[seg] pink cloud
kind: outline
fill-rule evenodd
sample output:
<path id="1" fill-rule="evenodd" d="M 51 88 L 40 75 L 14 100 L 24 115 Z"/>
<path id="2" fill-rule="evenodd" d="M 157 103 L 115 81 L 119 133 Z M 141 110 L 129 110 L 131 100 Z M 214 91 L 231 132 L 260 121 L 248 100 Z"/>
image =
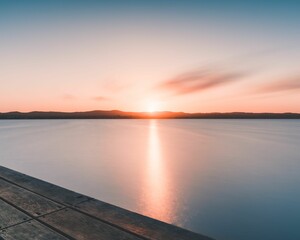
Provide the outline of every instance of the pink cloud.
<path id="1" fill-rule="evenodd" d="M 171 91 L 175 95 L 179 95 L 190 94 L 196 92 L 200 92 L 209 89 L 217 87 L 223 85 L 228 84 L 244 76 L 244 74 L 240 73 L 229 73 L 218 71 L 202 70 L 200 71 L 188 72 L 175 77 L 164 82 L 158 86 L 159 89 L 164 90 Z"/>

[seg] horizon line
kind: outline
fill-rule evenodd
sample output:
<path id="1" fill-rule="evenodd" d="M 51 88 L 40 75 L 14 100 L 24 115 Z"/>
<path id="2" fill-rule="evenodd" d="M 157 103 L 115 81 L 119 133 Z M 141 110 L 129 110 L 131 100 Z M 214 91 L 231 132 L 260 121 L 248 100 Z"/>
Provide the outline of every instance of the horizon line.
<path id="1" fill-rule="evenodd" d="M 167 110 L 155 111 L 127 111 L 116 109 L 105 110 L 101 109 L 95 109 L 91 110 L 71 111 L 46 110 L 41 110 L 21 111 L 15 110 L 3 112 L 0 111 L 0 114 L 17 113 L 27 114 L 30 113 L 78 113 L 95 112 L 99 111 L 104 112 L 112 112 L 133 113 L 140 113 L 144 114 L 149 113 L 147 114 L 164 113 L 172 113 L 191 114 L 220 114 L 241 113 L 262 114 L 300 114 L 300 112 L 282 111 L 284 112 L 273 112 L 265 111 L 261 112 L 241 111 L 227 111 L 223 112 L 219 111 L 205 112 L 194 112 L 174 111 Z"/>

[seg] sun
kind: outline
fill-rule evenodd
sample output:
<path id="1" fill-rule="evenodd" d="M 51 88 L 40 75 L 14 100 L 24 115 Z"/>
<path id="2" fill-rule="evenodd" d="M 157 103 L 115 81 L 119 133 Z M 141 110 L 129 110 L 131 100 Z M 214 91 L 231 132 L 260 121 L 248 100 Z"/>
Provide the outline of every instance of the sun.
<path id="1" fill-rule="evenodd" d="M 160 105 L 158 101 L 156 101 L 152 100 L 154 101 L 149 101 L 147 105 L 147 112 L 152 113 L 153 113 L 159 110 Z"/>

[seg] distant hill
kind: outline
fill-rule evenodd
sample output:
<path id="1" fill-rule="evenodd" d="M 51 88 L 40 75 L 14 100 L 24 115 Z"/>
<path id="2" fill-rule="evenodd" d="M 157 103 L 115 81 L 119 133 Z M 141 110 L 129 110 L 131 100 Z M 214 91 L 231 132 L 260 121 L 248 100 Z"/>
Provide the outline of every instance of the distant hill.
<path id="1" fill-rule="evenodd" d="M 259 113 L 237 112 L 221 113 L 217 112 L 213 113 L 195 113 L 173 112 L 164 111 L 162 112 L 155 112 L 151 113 L 147 112 L 125 112 L 117 110 L 106 111 L 102 110 L 94 110 L 96 111 L 76 112 L 47 112 L 37 111 L 24 113 L 22 112 L 12 112 L 0 113 L 0 119 L 150 119 L 154 118 L 159 119 L 300 119 L 300 113 Z"/>

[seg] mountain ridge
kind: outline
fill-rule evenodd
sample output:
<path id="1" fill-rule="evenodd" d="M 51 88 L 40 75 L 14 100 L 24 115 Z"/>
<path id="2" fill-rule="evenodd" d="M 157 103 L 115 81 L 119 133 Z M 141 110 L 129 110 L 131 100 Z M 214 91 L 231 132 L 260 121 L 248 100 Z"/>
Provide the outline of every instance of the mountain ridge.
<path id="1" fill-rule="evenodd" d="M 300 119 L 300 113 L 284 112 L 286 113 L 273 113 L 265 112 L 261 113 L 247 112 L 222 112 L 200 113 L 170 112 L 172 111 L 146 112 L 128 112 L 117 110 L 94 110 L 90 111 L 82 111 L 70 112 L 48 111 L 40 111 L 22 112 L 16 111 L 0 113 L 0 119 Z"/>

